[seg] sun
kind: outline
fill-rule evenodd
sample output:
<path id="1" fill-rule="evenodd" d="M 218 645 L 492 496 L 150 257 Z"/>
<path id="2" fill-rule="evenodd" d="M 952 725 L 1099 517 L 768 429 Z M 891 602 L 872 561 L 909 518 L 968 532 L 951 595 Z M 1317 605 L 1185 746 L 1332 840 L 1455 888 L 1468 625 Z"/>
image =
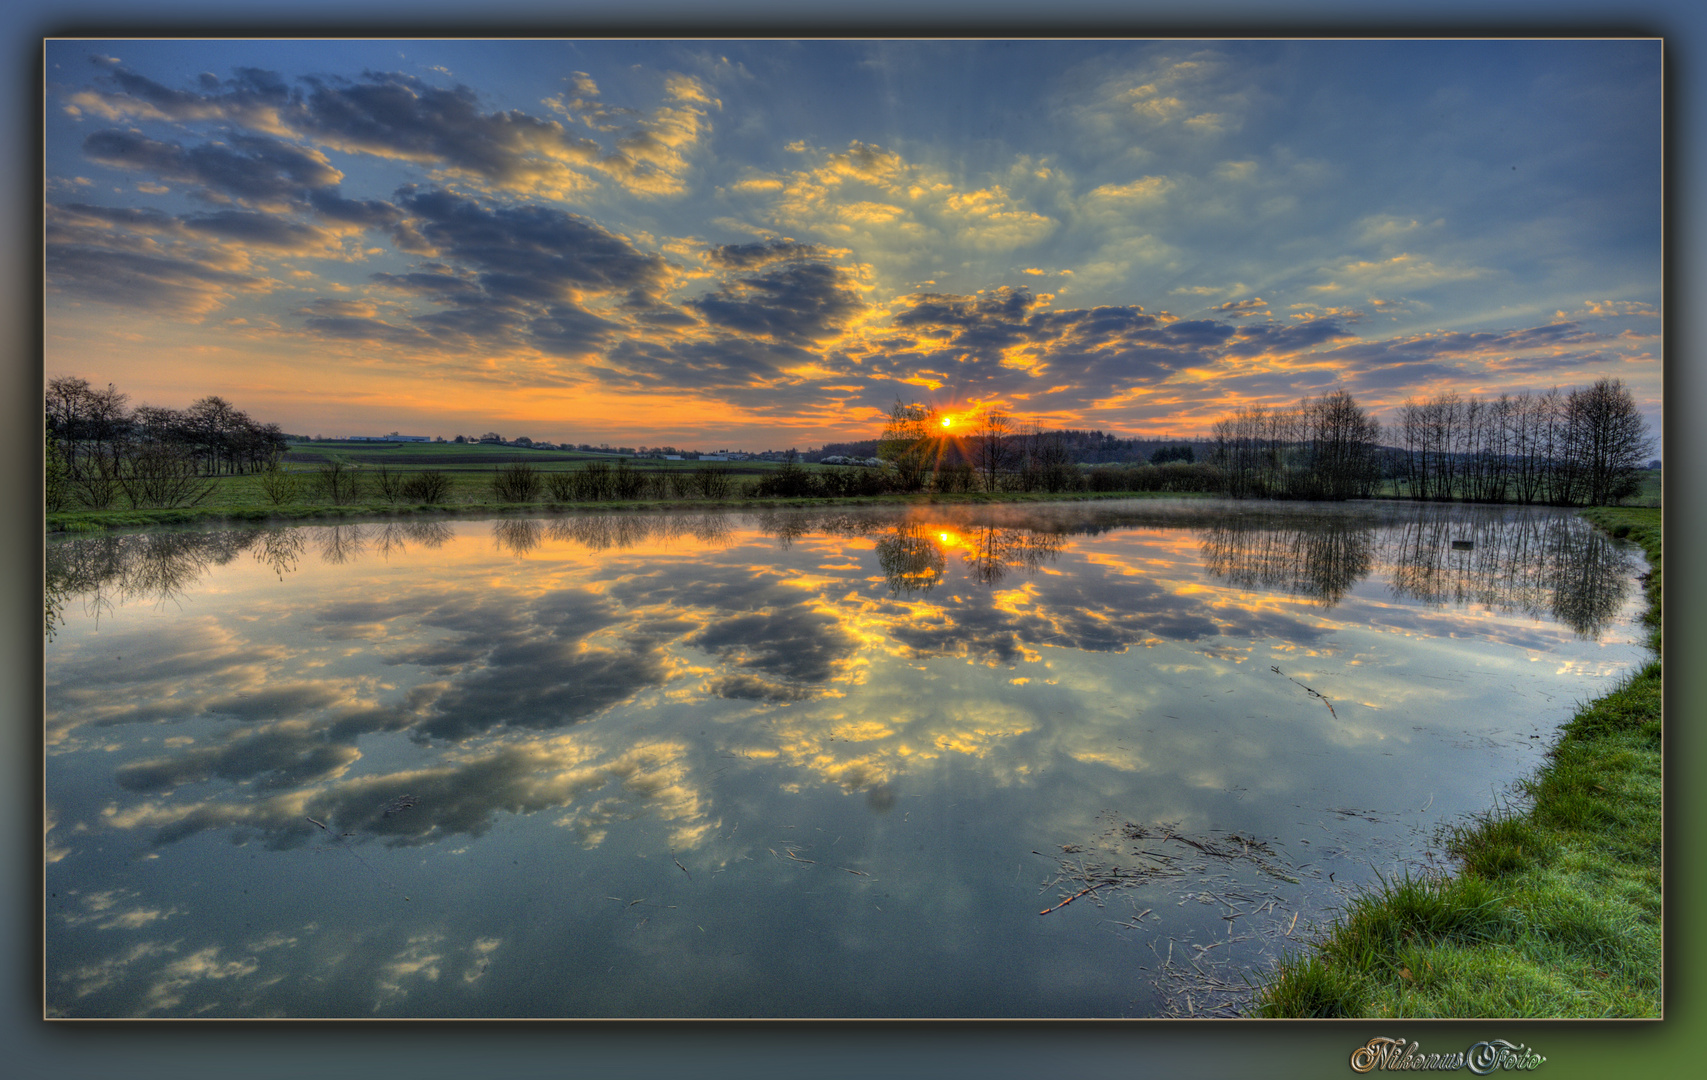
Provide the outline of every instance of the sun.
<path id="1" fill-rule="evenodd" d="M 946 415 L 941 418 L 940 425 L 942 428 L 947 429 L 951 428 L 955 421 L 953 416 Z"/>

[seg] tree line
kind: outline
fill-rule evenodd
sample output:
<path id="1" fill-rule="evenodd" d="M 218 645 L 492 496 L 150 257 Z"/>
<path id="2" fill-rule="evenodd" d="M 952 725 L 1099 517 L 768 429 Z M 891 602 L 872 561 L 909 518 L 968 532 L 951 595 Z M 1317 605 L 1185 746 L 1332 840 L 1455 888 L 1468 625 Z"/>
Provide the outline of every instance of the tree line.
<path id="1" fill-rule="evenodd" d="M 1298 406 L 1271 408 L 1259 405 L 1244 407 L 1214 424 L 1211 461 L 1220 468 L 1222 493 L 1234 497 L 1333 500 L 1371 497 L 1381 479 L 1380 426 L 1344 390 L 1304 399 Z"/>
<path id="2" fill-rule="evenodd" d="M 1380 425 L 1342 391 L 1306 400 L 1293 409 L 1245 408 L 1216 424 L 1213 461 L 1223 469 L 1225 495 L 1321 499 L 1366 497 L 1379 491 L 1417 500 L 1566 505 L 1606 505 L 1637 494 L 1654 442 L 1630 392 L 1620 380 L 1604 378 L 1587 387 L 1481 398 L 1446 391 L 1426 399 L 1406 398 L 1384 446 Z"/>
<path id="3" fill-rule="evenodd" d="M 1629 390 L 1619 380 L 1603 378 L 1590 386 L 1531 395 L 1502 393 L 1496 398 L 1464 397 L 1450 390 L 1427 399 L 1408 398 L 1399 406 L 1397 424 L 1386 436 L 1398 445 L 1383 445 L 1381 427 L 1343 390 L 1309 399 L 1292 408 L 1247 407 L 1216 423 L 1211 460 L 1223 470 L 1222 493 L 1236 497 L 1324 499 L 1366 498 L 1381 491 L 1416 500 L 1567 505 L 1605 505 L 1636 495 L 1654 442 Z"/>
<path id="4" fill-rule="evenodd" d="M 1406 399 L 1399 410 L 1391 472 L 1398 493 L 1423 500 L 1605 505 L 1633 495 L 1641 489 L 1641 472 L 1653 450 L 1653 441 L 1628 389 L 1619 380 L 1603 379 L 1590 386 L 1563 392 L 1556 388 L 1541 394 L 1501 394 L 1496 398 L 1461 397 L 1450 391 L 1425 400 Z"/>
<path id="5" fill-rule="evenodd" d="M 288 442 L 276 424 L 260 424 L 219 396 L 208 395 L 182 410 L 146 405 L 129 408 L 127 396 L 111 384 L 99 390 L 84 379 L 68 375 L 48 380 L 45 396 L 46 501 L 48 510 L 62 510 L 75 501 L 90 509 L 108 509 L 124 498 L 132 508 L 189 506 L 209 495 L 214 477 L 275 467 Z"/>
<path id="6" fill-rule="evenodd" d="M 1156 491 L 1213 493 L 1230 497 L 1335 501 L 1384 495 L 1423 500 L 1573 505 L 1614 503 L 1641 491 L 1641 475 L 1655 444 L 1630 392 L 1618 379 L 1602 379 L 1588 387 L 1483 399 L 1447 391 L 1427 400 L 1408 399 L 1399 407 L 1397 425 L 1388 432 L 1344 389 L 1304 398 L 1295 406 L 1246 405 L 1216 421 L 1201 457 L 1192 443 L 1151 442 L 1145 464 L 1095 464 L 1082 455 L 1087 445 L 1071 431 L 1039 431 L 999 408 L 948 427 L 939 412 L 924 404 L 895 402 L 882 434 L 870 448 L 890 466 L 886 487 L 895 491 L 988 492 Z"/>

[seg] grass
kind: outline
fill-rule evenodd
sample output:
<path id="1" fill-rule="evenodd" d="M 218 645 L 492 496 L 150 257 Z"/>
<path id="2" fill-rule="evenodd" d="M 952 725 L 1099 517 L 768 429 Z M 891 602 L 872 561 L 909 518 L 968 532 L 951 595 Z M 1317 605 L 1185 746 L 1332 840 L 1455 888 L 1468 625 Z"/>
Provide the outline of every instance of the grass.
<path id="1" fill-rule="evenodd" d="M 551 499 L 549 476 L 582 470 L 588 462 L 612 463 L 613 456 L 572 451 L 534 451 L 493 445 L 316 443 L 293 445 L 283 466 L 301 482 L 292 500 L 277 504 L 267 497 L 260 474 L 215 477 L 210 495 L 192 507 L 167 509 L 66 510 L 45 515 L 48 532 L 72 532 L 223 521 L 303 520 L 406 515 L 488 515 L 507 512 L 575 509 L 636 510 L 716 506 L 756 508 L 910 502 L 943 503 L 1029 502 L 1144 497 L 1152 493 L 1110 492 L 886 495 L 842 498 L 748 498 L 743 491 L 783 465 L 773 462 L 638 461 L 632 466 L 642 471 L 689 474 L 708 464 L 728 473 L 734 490 L 729 498 L 678 497 L 574 502 Z M 447 490 L 441 500 L 429 504 L 383 496 L 379 479 L 382 469 L 400 481 L 432 469 L 444 475 Z M 354 468 L 359 494 L 338 504 L 318 489 L 319 470 L 330 461 Z M 524 486 L 494 487 L 519 465 L 528 465 L 540 482 L 534 497 L 522 500 L 502 496 L 527 490 Z M 841 467 L 805 465 L 804 469 L 832 471 Z"/>
<path id="2" fill-rule="evenodd" d="M 1659 1017 L 1661 1002 L 1662 829 L 1661 816 L 1661 661 L 1656 658 L 1601 698 L 1582 706 L 1564 728 L 1547 764 L 1521 786 L 1526 808 L 1501 807 L 1445 834 L 1445 847 L 1458 866 L 1455 876 L 1419 876 L 1384 882 L 1354 899 L 1305 952 L 1285 958 L 1258 988 L 1253 1012 L 1265 1017 Z M 1660 510 L 1649 508 L 1591 508 L 1583 515 L 1615 537 L 1627 538 L 1644 548 L 1652 571 L 1646 576 L 1648 641 L 1659 656 L 1662 578 Z"/>

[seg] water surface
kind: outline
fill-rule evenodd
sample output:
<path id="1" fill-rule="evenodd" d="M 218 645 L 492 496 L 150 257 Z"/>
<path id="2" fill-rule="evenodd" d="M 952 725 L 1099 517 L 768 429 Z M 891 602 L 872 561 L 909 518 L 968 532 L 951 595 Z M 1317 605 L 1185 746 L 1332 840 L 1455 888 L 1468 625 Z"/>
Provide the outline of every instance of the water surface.
<path id="1" fill-rule="evenodd" d="M 1223 985 L 1295 943 L 1352 888 L 1425 857 L 1436 827 L 1492 805 L 1536 765 L 1559 723 L 1640 660 L 1638 557 L 1566 512 L 1370 505 L 1323 507 L 1149 501 L 1032 508 L 890 508 L 745 514 L 579 516 L 114 534 L 48 545 L 46 1007 L 58 1016 L 651 1017 L 1093 1017 L 1212 1013 L 1235 1003 Z"/>

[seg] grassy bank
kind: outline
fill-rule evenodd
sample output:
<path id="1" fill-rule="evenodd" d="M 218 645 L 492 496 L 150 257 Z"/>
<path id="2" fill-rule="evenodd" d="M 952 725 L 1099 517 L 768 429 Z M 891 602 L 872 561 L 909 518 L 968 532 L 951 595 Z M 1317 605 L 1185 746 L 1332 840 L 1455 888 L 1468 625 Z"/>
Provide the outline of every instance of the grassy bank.
<path id="1" fill-rule="evenodd" d="M 1564 727 L 1546 765 L 1523 785 L 1525 809 L 1498 809 L 1447 834 L 1445 846 L 1460 868 L 1452 878 L 1417 876 L 1389 882 L 1353 900 L 1306 952 L 1283 961 L 1259 988 L 1253 1012 L 1266 1017 L 1656 1017 L 1660 1016 L 1662 879 L 1661 820 L 1661 542 L 1659 509 L 1594 508 L 1583 512 L 1596 526 L 1641 545 L 1649 560 L 1647 624 L 1656 658 L 1604 697 L 1584 705 Z"/>

